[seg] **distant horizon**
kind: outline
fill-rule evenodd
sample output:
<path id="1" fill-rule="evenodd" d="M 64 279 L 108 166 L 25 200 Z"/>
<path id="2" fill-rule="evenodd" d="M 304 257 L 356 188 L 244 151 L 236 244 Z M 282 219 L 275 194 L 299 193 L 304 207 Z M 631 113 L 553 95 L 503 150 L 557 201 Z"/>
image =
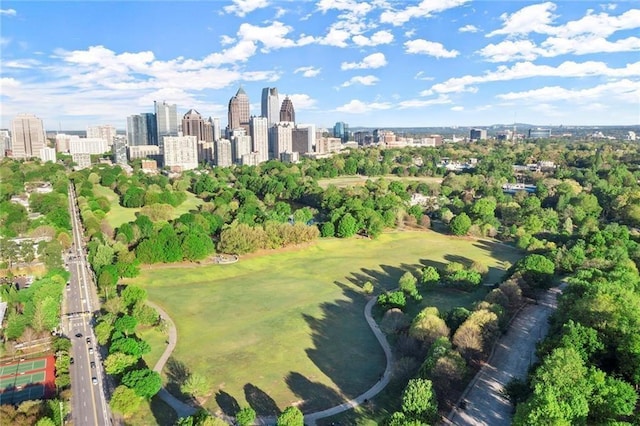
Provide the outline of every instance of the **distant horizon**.
<path id="1" fill-rule="evenodd" d="M 488 126 L 501 122 L 534 122 L 541 126 L 582 126 L 596 122 L 601 126 L 635 126 L 640 116 L 640 9 L 637 2 L 551 1 L 397 0 L 222 0 L 214 2 L 190 1 L 80 1 L 31 2 L 4 0 L 0 9 L 2 67 L 0 74 L 1 127 L 6 128 L 19 112 L 31 113 L 42 119 L 46 127 L 82 129 L 103 123 L 125 129 L 127 116 L 153 111 L 153 100 L 176 104 L 180 110 L 196 109 L 205 117 L 218 117 L 222 128 L 226 126 L 228 102 L 240 86 L 248 93 L 252 115 L 259 115 L 262 88 L 277 87 L 281 102 L 287 95 L 292 99 L 298 121 L 329 128 L 336 122 L 347 122 L 352 127 L 421 127 Z"/>

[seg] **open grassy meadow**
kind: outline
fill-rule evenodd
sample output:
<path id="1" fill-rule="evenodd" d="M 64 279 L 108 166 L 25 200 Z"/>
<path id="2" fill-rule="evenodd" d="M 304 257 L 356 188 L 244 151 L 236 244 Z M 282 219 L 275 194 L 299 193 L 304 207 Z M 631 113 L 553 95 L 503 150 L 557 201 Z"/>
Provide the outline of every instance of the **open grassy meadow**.
<path id="1" fill-rule="evenodd" d="M 127 208 L 119 205 L 119 196 L 111 189 L 95 183 L 93 190 L 96 197 L 102 196 L 107 198 L 111 204 L 111 208 L 105 217 L 110 225 L 115 229 L 124 223 L 130 222 L 136 219 L 136 213 L 140 211 L 140 208 Z M 178 217 L 181 215 L 190 211 L 203 203 L 203 200 L 197 198 L 194 194 L 187 192 L 187 198 L 184 203 L 175 208 L 174 209 L 174 217 Z"/>
<path id="2" fill-rule="evenodd" d="M 382 177 L 387 180 L 400 180 L 406 182 L 416 182 L 435 183 L 439 184 L 443 181 L 442 177 L 418 176 L 420 177 L 401 177 L 393 175 L 375 176 L 354 175 L 352 176 L 341 176 L 334 178 L 319 179 L 318 183 L 321 188 L 325 189 L 329 187 L 329 185 L 333 185 L 339 188 L 354 186 L 363 186 L 369 178 L 374 181 Z"/>
<path id="3" fill-rule="evenodd" d="M 477 259 L 490 267 L 489 280 L 496 280 L 501 276 L 505 262 L 513 262 L 520 256 L 513 248 L 497 243 L 456 238 L 430 231 L 422 232 L 407 231 L 383 234 L 376 240 L 354 238 L 347 240 L 323 239 L 308 247 L 243 257 L 237 264 L 154 267 L 144 268 L 140 276 L 128 282 L 147 288 L 150 299 L 160 305 L 171 315 L 178 329 L 178 343 L 174 356 L 177 366 L 184 365 L 192 372 L 197 372 L 210 379 L 212 394 L 204 404 L 207 408 L 232 413 L 240 406 L 251 405 L 260 414 L 273 414 L 294 402 L 304 411 L 314 411 L 332 406 L 361 393 L 377 381 L 385 366 L 383 353 L 364 319 L 363 309 L 367 299 L 361 292 L 360 286 L 369 279 L 376 287 L 376 291 L 395 288 L 402 273 L 429 265 L 441 266 L 452 260 L 470 262 Z M 422 304 L 439 306 L 443 312 L 454 306 L 466 306 L 484 295 L 484 290 L 472 294 L 436 289 Z M 171 380 L 175 373 L 165 366 L 165 378 Z"/>

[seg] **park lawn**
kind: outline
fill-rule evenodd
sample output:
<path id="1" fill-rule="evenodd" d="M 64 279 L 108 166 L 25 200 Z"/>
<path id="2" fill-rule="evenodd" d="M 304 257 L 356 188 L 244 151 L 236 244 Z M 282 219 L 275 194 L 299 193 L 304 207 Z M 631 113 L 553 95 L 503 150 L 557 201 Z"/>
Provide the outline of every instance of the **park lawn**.
<path id="1" fill-rule="evenodd" d="M 178 419 L 174 410 L 156 395 L 149 401 L 143 400 L 137 412 L 124 420 L 124 424 L 127 426 L 149 426 L 153 425 L 164 426 L 173 426 Z"/>
<path id="2" fill-rule="evenodd" d="M 491 267 L 490 279 L 499 276 L 505 265 L 514 262 L 519 256 L 516 250 L 499 243 L 452 237 L 430 231 L 406 231 L 382 234 L 378 239 L 323 239 L 308 247 L 243 258 L 236 264 L 161 268 L 143 268 L 141 276 L 127 281 L 147 289 L 150 299 L 163 307 L 176 323 L 179 338 L 174 358 L 190 370 L 209 378 L 216 397 L 205 402 L 207 408 L 217 410 L 223 405 L 252 405 L 260 414 L 271 414 L 275 405 L 281 409 L 296 402 L 304 412 L 310 412 L 336 405 L 363 392 L 377 381 L 384 369 L 384 354 L 365 321 L 363 311 L 366 300 L 359 287 L 369 279 L 379 291 L 396 287 L 399 277 L 407 270 L 414 271 L 427 264 L 441 266 L 452 260 L 469 262 L 477 260 Z M 454 306 L 466 306 L 484 295 L 435 289 L 423 303 L 440 307 L 442 311 Z"/>
<path id="3" fill-rule="evenodd" d="M 333 178 L 318 179 L 318 184 L 321 188 L 325 189 L 329 187 L 329 185 L 333 185 L 339 188 L 354 186 L 361 186 L 365 184 L 368 179 L 370 179 L 374 181 L 380 178 L 383 178 L 387 180 L 400 180 L 404 182 L 416 182 L 435 183 L 440 184 L 444 178 L 440 177 L 422 176 L 415 177 L 409 176 L 405 177 L 401 177 L 394 175 L 376 176 L 354 175 L 349 176 L 341 176 Z"/>
<path id="4" fill-rule="evenodd" d="M 143 359 L 149 368 L 153 369 L 156 363 L 163 353 L 167 346 L 168 334 L 159 330 L 158 327 L 138 326 L 136 332 L 137 335 L 151 346 L 151 351 L 143 356 Z"/>
<path id="5" fill-rule="evenodd" d="M 136 220 L 136 213 L 140 211 L 140 208 L 127 208 L 120 205 L 118 195 L 111 189 L 98 184 L 94 184 L 93 190 L 96 197 L 106 197 L 111 204 L 110 210 L 105 217 L 111 227 L 116 228 L 125 223 Z M 174 219 L 183 214 L 195 209 L 204 202 L 192 193 L 186 191 L 187 198 L 182 204 L 174 208 Z"/>

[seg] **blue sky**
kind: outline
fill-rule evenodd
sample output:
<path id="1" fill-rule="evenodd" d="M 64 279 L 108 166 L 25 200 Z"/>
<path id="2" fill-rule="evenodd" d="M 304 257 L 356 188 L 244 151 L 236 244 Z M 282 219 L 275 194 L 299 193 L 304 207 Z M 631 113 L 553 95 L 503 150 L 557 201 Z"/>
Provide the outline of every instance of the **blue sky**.
<path id="1" fill-rule="evenodd" d="M 128 115 L 152 111 L 154 99 L 177 103 L 179 113 L 195 107 L 203 116 L 220 117 L 222 126 L 227 122 L 227 104 L 241 83 L 250 98 L 252 114 L 260 114 L 260 89 L 274 86 L 293 99 L 297 121 L 328 127 L 339 121 L 370 127 L 485 125 L 517 121 L 541 125 L 589 125 L 640 124 L 640 1 L 623 2 L 560 1 L 550 2 L 442 0 L 409 1 L 369 0 L 98 1 L 3 1 L 0 7 L 0 75 L 1 127 L 7 128 L 16 113 L 29 112 L 43 118 L 46 129 L 85 129 L 88 125 L 111 124 L 124 130 Z"/>

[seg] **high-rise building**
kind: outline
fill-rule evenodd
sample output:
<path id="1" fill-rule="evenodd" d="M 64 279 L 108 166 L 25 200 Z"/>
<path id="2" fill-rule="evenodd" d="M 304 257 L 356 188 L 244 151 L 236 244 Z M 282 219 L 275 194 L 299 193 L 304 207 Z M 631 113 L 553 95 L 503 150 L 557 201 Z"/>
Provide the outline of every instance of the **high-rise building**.
<path id="1" fill-rule="evenodd" d="M 232 135 L 231 142 L 233 163 L 241 164 L 242 156 L 251 152 L 251 137 L 244 132 L 244 129 L 237 129 L 232 131 Z"/>
<path id="2" fill-rule="evenodd" d="M 232 155 L 231 142 L 227 139 L 221 139 L 215 142 L 215 162 L 218 167 L 230 167 L 232 164 Z"/>
<path id="3" fill-rule="evenodd" d="M 340 138 L 343 143 L 347 142 L 349 138 L 349 127 L 347 123 L 341 122 L 336 122 L 333 129 L 333 136 L 337 138 Z"/>
<path id="4" fill-rule="evenodd" d="M 297 127 L 292 130 L 292 151 L 303 154 L 305 153 L 312 152 L 309 144 L 309 138 L 310 128 L 303 128 Z"/>
<path id="5" fill-rule="evenodd" d="M 157 161 L 160 159 L 161 155 L 158 145 L 139 145 L 137 146 L 128 146 L 128 156 L 131 161 L 142 158 L 149 158 L 153 159 Z"/>
<path id="6" fill-rule="evenodd" d="M 296 124 L 296 128 L 301 129 L 306 129 L 309 131 L 307 132 L 308 138 L 306 152 L 313 152 L 316 144 L 316 139 L 317 133 L 315 124 Z"/>
<path id="7" fill-rule="evenodd" d="M 274 87 L 272 88 L 267 87 L 262 89 L 261 110 L 261 115 L 267 119 L 268 128 L 279 121 L 279 113 L 280 105 L 278 93 L 277 88 Z"/>
<path id="8" fill-rule="evenodd" d="M 75 154 L 82 154 L 86 153 L 88 154 L 97 155 L 102 154 L 109 151 L 109 147 L 107 143 L 104 139 L 100 138 L 80 138 L 76 136 L 69 139 L 69 151 L 72 155 Z"/>
<path id="9" fill-rule="evenodd" d="M 289 122 L 281 122 L 272 126 L 270 129 L 274 143 L 273 158 L 280 159 L 281 153 L 286 152 L 292 152 L 292 137 L 293 123 Z"/>
<path id="10" fill-rule="evenodd" d="M 211 164 L 214 159 L 214 142 L 202 141 L 198 141 L 197 149 L 198 151 L 198 164 Z"/>
<path id="11" fill-rule="evenodd" d="M 157 121 L 155 113 L 142 113 L 141 115 L 146 124 L 146 143 L 149 145 L 159 145 L 158 136 Z"/>
<path id="12" fill-rule="evenodd" d="M 288 122 L 295 123 L 295 113 L 293 104 L 290 98 L 286 96 L 282 103 L 280 111 L 280 122 Z"/>
<path id="13" fill-rule="evenodd" d="M 195 136 L 164 136 L 162 145 L 164 158 L 164 166 L 168 167 L 173 170 L 181 171 L 194 169 L 198 167 L 198 163 L 197 140 Z"/>
<path id="14" fill-rule="evenodd" d="M 40 156 L 40 150 L 46 146 L 46 138 L 42 120 L 31 114 L 20 114 L 12 121 L 12 156 L 15 158 L 31 158 Z"/>
<path id="15" fill-rule="evenodd" d="M 250 133 L 252 141 L 252 151 L 257 153 L 257 158 L 259 163 L 268 161 L 269 157 L 269 129 L 267 117 L 260 117 L 252 116 L 250 123 Z"/>
<path id="16" fill-rule="evenodd" d="M 43 163 L 44 162 L 56 162 L 56 152 L 55 148 L 54 148 L 45 147 L 40 150 L 40 154 L 39 156 Z"/>
<path id="17" fill-rule="evenodd" d="M 534 129 L 529 129 L 528 132 L 528 138 L 531 139 L 547 139 L 551 137 L 551 129 L 546 128 L 536 128 Z"/>
<path id="18" fill-rule="evenodd" d="M 486 140 L 487 138 L 487 130 L 485 129 L 475 129 L 475 128 L 470 130 L 470 134 L 469 139 L 472 141 Z"/>
<path id="19" fill-rule="evenodd" d="M 112 150 L 113 156 L 113 161 L 115 164 L 119 164 L 123 165 L 127 164 L 128 159 L 127 158 L 127 141 L 126 137 L 120 135 L 116 135 L 113 140 Z"/>
<path id="20" fill-rule="evenodd" d="M 127 138 L 129 146 L 152 145 L 148 139 L 148 134 L 147 119 L 141 115 L 133 115 L 128 117 L 127 118 Z"/>
<path id="21" fill-rule="evenodd" d="M 248 95 L 241 86 L 235 95 L 229 100 L 228 115 L 228 131 L 239 128 L 244 128 L 249 135 L 250 108 L 249 99 Z"/>
<path id="22" fill-rule="evenodd" d="M 221 137 L 221 131 L 220 122 L 219 118 L 213 118 L 209 117 L 209 122 L 211 123 L 212 127 L 213 137 L 213 141 L 218 141 Z"/>
<path id="23" fill-rule="evenodd" d="M 164 101 L 161 103 L 154 101 L 154 106 L 157 129 L 157 140 L 160 147 L 160 151 L 163 152 L 163 137 L 168 136 L 178 136 L 178 121 L 177 108 L 176 104 L 168 104 Z"/>
<path id="24" fill-rule="evenodd" d="M 203 120 L 202 116 L 195 110 L 191 108 L 184 116 L 182 120 L 182 131 L 184 135 L 191 135 L 196 137 L 197 141 L 213 142 L 213 128 L 210 122 Z"/>
<path id="25" fill-rule="evenodd" d="M 101 138 L 105 140 L 110 147 L 113 143 L 113 140 L 116 135 L 116 128 L 111 125 L 102 125 L 98 126 L 88 126 L 86 136 L 88 138 Z"/>
<path id="26" fill-rule="evenodd" d="M 77 154 L 72 154 L 72 161 L 76 164 L 74 168 L 76 170 L 80 170 L 91 167 L 91 154 L 87 153 L 75 153 Z"/>

